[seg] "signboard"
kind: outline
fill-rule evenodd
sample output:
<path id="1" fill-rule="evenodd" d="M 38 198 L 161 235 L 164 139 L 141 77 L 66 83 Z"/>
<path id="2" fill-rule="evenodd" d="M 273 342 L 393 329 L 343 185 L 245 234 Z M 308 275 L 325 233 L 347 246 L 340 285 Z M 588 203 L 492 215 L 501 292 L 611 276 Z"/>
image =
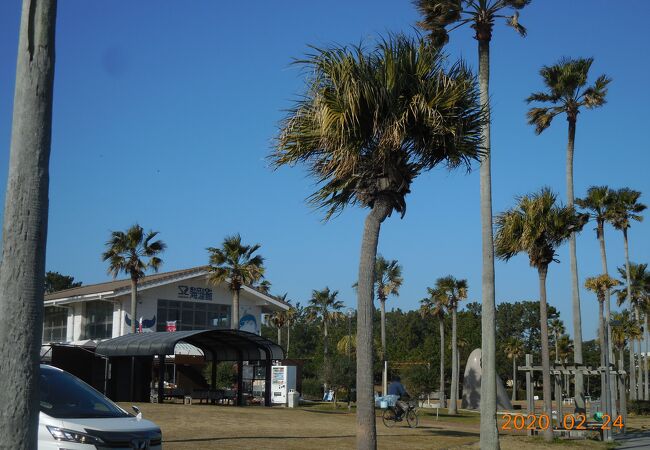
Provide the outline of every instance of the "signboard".
<path id="1" fill-rule="evenodd" d="M 184 285 L 179 285 L 177 295 L 178 298 L 212 301 L 212 289 L 209 288 L 195 287 Z"/>
<path id="2" fill-rule="evenodd" d="M 166 324 L 166 331 L 169 332 L 174 332 L 177 330 L 176 327 L 176 321 L 167 321 Z"/>

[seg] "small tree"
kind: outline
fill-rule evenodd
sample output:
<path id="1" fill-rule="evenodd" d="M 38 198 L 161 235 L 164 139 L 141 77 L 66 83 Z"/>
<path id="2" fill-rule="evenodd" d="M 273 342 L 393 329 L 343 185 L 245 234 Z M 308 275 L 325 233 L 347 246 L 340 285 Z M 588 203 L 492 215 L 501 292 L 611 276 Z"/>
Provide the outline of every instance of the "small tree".
<path id="1" fill-rule="evenodd" d="M 63 275 L 57 272 L 47 271 L 45 277 L 45 293 L 47 294 L 67 289 L 78 287 L 82 285 L 82 282 L 75 282 L 73 276 Z"/>

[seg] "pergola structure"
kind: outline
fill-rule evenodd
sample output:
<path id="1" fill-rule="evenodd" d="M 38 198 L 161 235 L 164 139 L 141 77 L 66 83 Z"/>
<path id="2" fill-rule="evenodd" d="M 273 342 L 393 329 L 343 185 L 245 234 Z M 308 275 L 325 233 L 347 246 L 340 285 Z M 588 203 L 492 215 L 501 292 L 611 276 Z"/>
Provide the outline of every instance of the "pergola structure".
<path id="1" fill-rule="evenodd" d="M 243 380 L 242 371 L 243 361 L 265 361 L 266 374 L 265 379 L 265 406 L 271 406 L 271 367 L 274 360 L 284 359 L 284 350 L 278 345 L 256 334 L 238 330 L 193 330 L 189 331 L 137 333 L 130 334 L 100 342 L 95 349 L 96 353 L 109 358 L 124 357 L 131 357 L 132 364 L 131 377 L 131 392 L 133 392 L 133 361 L 137 358 L 153 358 L 158 355 L 160 366 L 158 384 L 158 401 L 162 403 L 164 395 L 164 364 L 166 355 L 174 355 L 176 346 L 180 341 L 194 346 L 202 350 L 208 361 L 212 361 L 212 371 L 211 388 L 216 389 L 216 362 L 223 361 L 236 361 L 238 369 L 237 374 L 237 404 L 242 405 L 242 388 Z"/>

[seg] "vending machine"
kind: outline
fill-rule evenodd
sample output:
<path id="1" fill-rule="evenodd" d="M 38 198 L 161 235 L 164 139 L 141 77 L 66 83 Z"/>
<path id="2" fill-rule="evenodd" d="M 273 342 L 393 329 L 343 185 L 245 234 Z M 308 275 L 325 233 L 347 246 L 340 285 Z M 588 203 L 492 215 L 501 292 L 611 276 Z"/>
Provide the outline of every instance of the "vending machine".
<path id="1" fill-rule="evenodd" d="M 272 404 L 287 404 L 289 390 L 296 390 L 296 366 L 273 366 L 271 369 L 271 382 Z"/>

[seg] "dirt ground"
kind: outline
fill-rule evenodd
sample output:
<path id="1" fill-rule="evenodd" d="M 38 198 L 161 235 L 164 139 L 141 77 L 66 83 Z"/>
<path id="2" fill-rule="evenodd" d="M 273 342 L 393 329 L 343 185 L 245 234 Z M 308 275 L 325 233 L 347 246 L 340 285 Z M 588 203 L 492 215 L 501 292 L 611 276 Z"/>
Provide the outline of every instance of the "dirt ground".
<path id="1" fill-rule="evenodd" d="M 295 409 L 281 408 L 218 406 L 211 405 L 153 404 L 136 404 L 141 408 L 144 417 L 157 423 L 163 429 L 164 449 L 310 449 L 314 448 L 333 449 L 355 449 L 355 416 L 344 409 L 335 410 L 331 408 L 314 406 Z M 479 415 L 462 412 L 460 416 L 452 417 L 441 414 L 439 420 L 420 409 L 420 425 L 415 429 L 408 428 L 405 423 L 399 423 L 391 428 L 386 428 L 379 417 L 377 423 L 378 443 L 380 449 L 437 449 L 478 448 L 479 434 Z M 608 447 L 594 440 L 570 441 L 558 441 L 547 444 L 538 439 L 524 436 L 501 435 L 501 446 L 502 450 L 543 450 L 569 447 L 575 449 L 604 449 Z M 639 429 L 650 428 L 650 420 L 642 419 L 630 424 Z M 131 404 L 121 404 L 126 410 Z"/>

